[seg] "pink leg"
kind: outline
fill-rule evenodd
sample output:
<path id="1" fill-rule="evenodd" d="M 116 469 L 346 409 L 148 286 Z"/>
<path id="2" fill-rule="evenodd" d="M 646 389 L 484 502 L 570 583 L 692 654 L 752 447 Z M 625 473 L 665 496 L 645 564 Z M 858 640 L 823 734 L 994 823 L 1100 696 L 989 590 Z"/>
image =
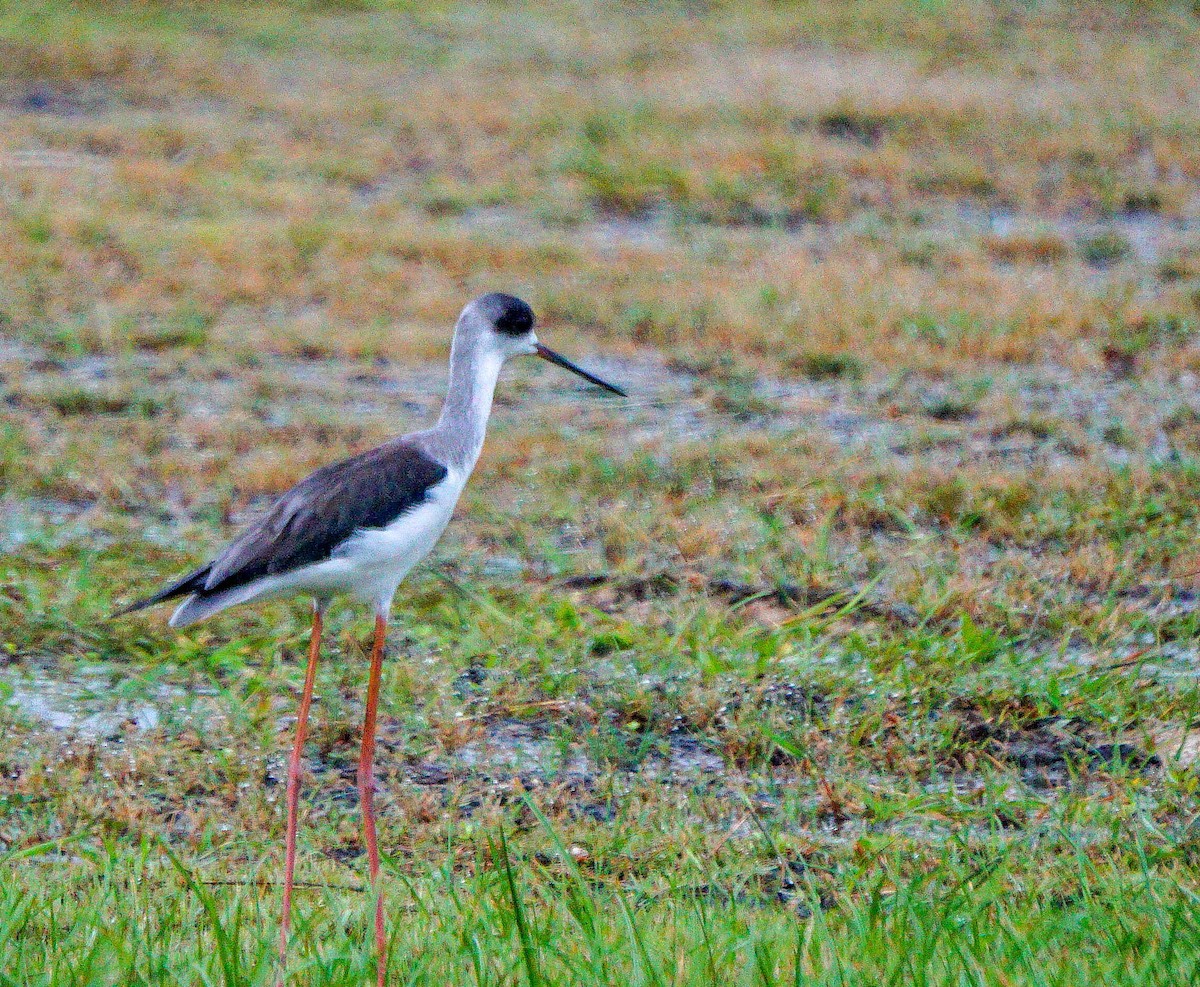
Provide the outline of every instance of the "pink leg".
<path id="1" fill-rule="evenodd" d="M 297 814 L 301 775 L 301 756 L 305 738 L 313 691 L 316 667 L 319 655 L 323 621 L 322 607 L 318 604 L 314 608 L 308 661 L 302 699 L 297 719 L 295 740 L 289 763 L 286 800 L 287 814 L 285 869 L 280 946 L 280 961 L 281 967 L 278 985 L 282 987 L 286 973 L 286 956 L 290 930 L 290 915 L 296 852 Z"/>
<path id="2" fill-rule="evenodd" d="M 377 710 L 387 621 L 385 615 L 377 614 L 375 624 L 375 637 L 372 651 L 360 759 L 358 767 L 358 784 L 371 883 L 375 893 L 375 934 L 377 965 L 377 986 L 383 987 L 386 965 L 386 943 L 383 912 L 383 894 L 379 876 L 380 868 L 374 809 L 374 758 Z"/>

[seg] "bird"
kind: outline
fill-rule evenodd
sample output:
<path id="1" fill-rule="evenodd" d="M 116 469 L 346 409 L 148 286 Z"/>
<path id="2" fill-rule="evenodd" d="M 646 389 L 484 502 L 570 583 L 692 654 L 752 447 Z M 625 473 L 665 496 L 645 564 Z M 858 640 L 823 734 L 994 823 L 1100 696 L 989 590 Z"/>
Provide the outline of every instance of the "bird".
<path id="1" fill-rule="evenodd" d="M 370 883 L 375 898 L 374 926 L 377 985 L 383 986 L 387 962 L 384 914 L 374 803 L 374 757 L 377 711 L 386 634 L 394 597 L 402 580 L 432 549 L 446 527 L 481 452 L 500 369 L 509 358 L 536 355 L 622 398 L 628 394 L 543 345 L 536 336 L 534 312 L 526 301 L 495 291 L 467 303 L 456 322 L 451 345 L 448 388 L 439 419 L 431 429 L 407 434 L 342 461 L 322 466 L 279 497 L 258 522 L 251 525 L 210 561 L 114 614 L 122 616 L 163 602 L 182 598 L 169 620 L 170 627 L 187 627 L 236 605 L 285 596 L 305 595 L 312 600 L 312 620 L 305 677 L 287 775 L 285 865 L 279 948 L 280 986 L 284 982 L 289 943 L 302 751 L 305 742 L 325 615 L 332 598 L 343 596 L 373 609 L 374 625 L 357 780 Z"/>

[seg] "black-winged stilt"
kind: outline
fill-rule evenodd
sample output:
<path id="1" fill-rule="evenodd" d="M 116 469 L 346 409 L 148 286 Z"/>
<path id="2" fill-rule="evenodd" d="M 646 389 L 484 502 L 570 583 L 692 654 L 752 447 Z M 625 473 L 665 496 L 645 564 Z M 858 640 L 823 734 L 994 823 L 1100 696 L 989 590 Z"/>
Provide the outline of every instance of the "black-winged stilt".
<path id="1" fill-rule="evenodd" d="M 332 596 L 346 594 L 374 609 L 375 627 L 357 780 L 371 883 L 375 891 L 375 930 L 378 985 L 383 985 L 386 965 L 383 908 L 373 801 L 376 716 L 387 623 L 393 597 L 402 579 L 433 547 L 446 526 L 481 451 L 499 371 L 509 357 L 535 354 L 623 397 L 624 391 L 589 373 L 539 343 L 534 332 L 534 314 L 525 301 L 495 292 L 470 302 L 459 316 L 452 341 L 448 392 L 440 418 L 432 429 L 407 435 L 347 460 L 320 468 L 279 498 L 262 520 L 243 533 L 214 559 L 154 594 L 118 612 L 118 616 L 173 598 L 185 597 L 170 619 L 171 627 L 187 626 L 234 605 L 281 595 L 307 594 L 313 598 L 313 620 L 306 673 L 288 772 L 287 825 L 280 960 L 286 962 L 294 871 L 301 754 L 310 710 L 324 613 Z"/>

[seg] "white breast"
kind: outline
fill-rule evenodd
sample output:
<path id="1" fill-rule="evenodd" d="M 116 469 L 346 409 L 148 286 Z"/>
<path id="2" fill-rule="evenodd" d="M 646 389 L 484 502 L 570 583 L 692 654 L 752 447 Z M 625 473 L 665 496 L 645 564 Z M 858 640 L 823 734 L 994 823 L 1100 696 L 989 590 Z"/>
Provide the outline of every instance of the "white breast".
<path id="1" fill-rule="evenodd" d="M 286 582 L 288 591 L 305 590 L 318 594 L 346 593 L 380 610 L 388 608 L 399 584 L 409 571 L 431 551 L 448 523 L 467 480 L 467 472 L 451 471 L 443 481 L 428 491 L 425 501 L 382 528 L 361 529 L 339 545 L 328 560 L 302 569 Z"/>

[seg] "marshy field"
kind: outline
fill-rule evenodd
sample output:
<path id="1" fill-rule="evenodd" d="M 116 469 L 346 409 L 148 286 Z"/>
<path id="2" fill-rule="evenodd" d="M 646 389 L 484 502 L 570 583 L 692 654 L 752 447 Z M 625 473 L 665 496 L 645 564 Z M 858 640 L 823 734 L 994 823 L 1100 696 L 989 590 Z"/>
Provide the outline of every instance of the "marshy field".
<path id="1" fill-rule="evenodd" d="M 1175 985 L 1200 982 L 1200 16 L 1196 3 L 861 0 L 845 3 L 523 3 L 0 4 L 0 985 L 268 985 L 276 980 L 286 762 L 308 640 L 304 601 L 240 609 L 179 633 L 155 610 L 112 621 L 112 610 L 201 561 L 310 469 L 432 422 L 440 403 L 452 320 L 469 297 L 500 289 L 529 299 L 543 340 L 630 391 L 622 401 L 531 360 L 506 370 L 483 458 L 439 550 L 400 588 L 383 678 L 378 799 L 391 936 L 389 982 L 399 985 Z M 305 763 L 291 984 L 356 986 L 374 974 L 354 778 L 371 626 L 361 610 L 334 608 Z"/>

